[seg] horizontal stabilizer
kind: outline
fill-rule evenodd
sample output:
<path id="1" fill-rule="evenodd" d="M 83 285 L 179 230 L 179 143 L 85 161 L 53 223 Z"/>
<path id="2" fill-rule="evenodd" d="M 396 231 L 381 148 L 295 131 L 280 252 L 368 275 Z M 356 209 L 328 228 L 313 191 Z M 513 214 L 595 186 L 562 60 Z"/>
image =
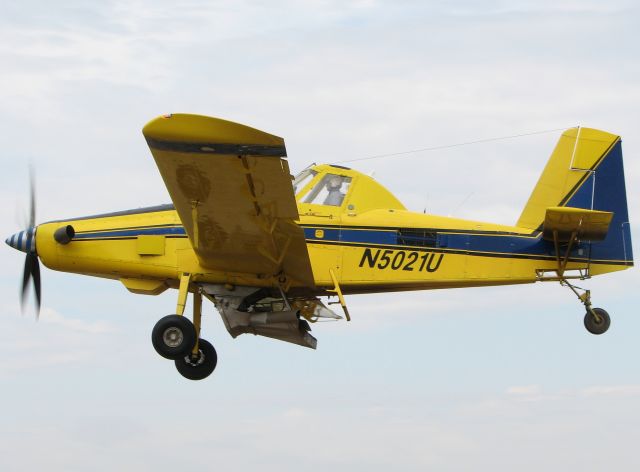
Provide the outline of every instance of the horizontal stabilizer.
<path id="1" fill-rule="evenodd" d="M 578 208 L 566 207 L 551 207 L 546 209 L 545 217 L 543 227 L 543 239 L 554 241 L 554 232 L 556 235 L 558 242 L 567 242 L 575 238 L 584 241 L 601 241 L 605 239 L 613 216 L 612 212 L 590 210 Z"/>

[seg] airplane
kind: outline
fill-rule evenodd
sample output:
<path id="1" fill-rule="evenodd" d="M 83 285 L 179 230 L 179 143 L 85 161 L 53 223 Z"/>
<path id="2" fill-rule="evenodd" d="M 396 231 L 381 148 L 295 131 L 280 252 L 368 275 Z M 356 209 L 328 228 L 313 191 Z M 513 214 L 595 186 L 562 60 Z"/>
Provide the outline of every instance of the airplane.
<path id="1" fill-rule="evenodd" d="M 29 227 L 5 240 L 9 246 L 26 253 L 21 300 L 32 281 L 38 308 L 41 302 L 40 260 L 49 269 L 117 280 L 134 294 L 157 295 L 169 288 L 178 289 L 175 312 L 158 320 L 152 331 L 152 344 L 159 355 L 174 362 L 179 373 L 189 380 L 203 380 L 215 370 L 218 354 L 211 343 L 200 337 L 203 297 L 213 302 L 232 338 L 247 332 L 315 349 L 317 343 L 309 325 L 319 320 L 343 319 L 319 298 L 336 297 L 348 322 L 351 318 L 344 296 L 356 294 L 503 285 L 553 281 L 569 287 L 585 307 L 584 325 L 591 334 L 602 334 L 610 327 L 610 316 L 604 309 L 592 307 L 590 291 L 575 287 L 574 281 L 632 267 L 633 261 L 620 136 L 580 126 L 563 132 L 515 226 L 510 226 L 411 212 L 391 192 L 371 177 L 341 165 L 312 165 L 293 177 L 290 173 L 284 139 L 228 120 L 189 114 L 169 114 L 151 120 L 142 131 L 171 198 L 171 204 L 36 224 L 32 189 Z M 192 321 L 184 314 L 189 293 L 193 299 Z"/>

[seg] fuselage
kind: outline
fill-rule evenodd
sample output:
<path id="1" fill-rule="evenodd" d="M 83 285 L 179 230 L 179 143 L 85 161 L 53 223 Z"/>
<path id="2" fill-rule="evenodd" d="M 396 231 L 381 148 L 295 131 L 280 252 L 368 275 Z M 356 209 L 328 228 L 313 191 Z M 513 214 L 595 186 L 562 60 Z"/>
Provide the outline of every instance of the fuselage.
<path id="1" fill-rule="evenodd" d="M 553 271 L 557 266 L 556 258 L 552 253 L 553 246 L 542 239 L 539 232 L 527 232 L 516 228 L 421 214 L 402 210 L 374 210 L 364 214 L 330 219 L 315 215 L 301 215 L 299 224 L 303 228 L 316 284 L 320 289 L 332 286 L 329 268 L 336 270 L 343 290 L 348 293 L 445 288 L 535 282 L 542 271 Z M 201 267 L 175 210 L 167 206 L 83 218 L 51 222 L 39 226 L 37 232 L 38 253 L 43 263 L 50 269 L 121 280 L 134 286 L 137 281 L 143 293 L 145 285 L 154 289 L 153 281 L 162 281 L 169 286 L 178 281 L 182 272 L 197 274 L 195 279 L 201 282 L 256 286 L 269 285 L 263 278 L 229 272 L 220 272 Z M 600 273 L 626 268 L 607 261 L 587 261 L 587 244 L 579 244 L 573 250 L 568 269 L 586 269 L 597 265 Z M 71 244 L 60 245 L 53 238 L 54 231 L 65 225 L 72 225 L 76 233 Z"/>
<path id="2" fill-rule="evenodd" d="M 299 215 L 298 225 L 303 228 L 318 294 L 333 286 L 330 270 L 336 275 L 344 293 L 358 293 L 528 283 L 543 279 L 559 266 L 553 244 L 544 240 L 538 230 L 444 217 L 408 211 L 391 193 L 371 178 L 353 170 L 324 165 L 312 167 L 310 177 L 294 183 Z M 121 280 L 132 291 L 142 293 L 158 293 L 167 287 L 176 286 L 181 274 L 187 272 L 200 282 L 249 286 L 268 286 L 271 282 L 262 275 L 213 270 L 200 265 L 178 215 L 171 204 L 155 207 L 51 222 L 40 225 L 36 234 L 37 252 L 43 263 L 50 269 Z M 589 243 L 578 243 L 571 248 L 567 270 L 580 270 L 582 275 L 596 274 L 620 270 L 632 265 L 630 261 L 600 260 L 590 258 Z M 349 184 L 343 195 L 332 203 L 329 195 L 313 193 L 328 176 L 339 176 Z M 60 244 L 53 238 L 53 232 L 66 225 L 72 225 L 76 233 L 71 244 Z M 319 194 L 325 201 L 318 202 Z"/>

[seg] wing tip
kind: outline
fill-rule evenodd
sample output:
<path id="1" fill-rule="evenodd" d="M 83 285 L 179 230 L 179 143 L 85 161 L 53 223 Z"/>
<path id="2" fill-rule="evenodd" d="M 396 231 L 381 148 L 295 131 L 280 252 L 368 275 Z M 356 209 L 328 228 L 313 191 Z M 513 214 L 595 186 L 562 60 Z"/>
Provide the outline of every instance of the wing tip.
<path id="1" fill-rule="evenodd" d="M 159 116 L 151 120 L 142 128 L 142 132 L 146 139 L 168 141 L 202 143 L 216 143 L 255 146 L 261 146 L 280 147 L 284 150 L 284 139 L 257 129 L 238 123 L 218 118 L 201 115 L 180 113 L 172 113 Z"/>

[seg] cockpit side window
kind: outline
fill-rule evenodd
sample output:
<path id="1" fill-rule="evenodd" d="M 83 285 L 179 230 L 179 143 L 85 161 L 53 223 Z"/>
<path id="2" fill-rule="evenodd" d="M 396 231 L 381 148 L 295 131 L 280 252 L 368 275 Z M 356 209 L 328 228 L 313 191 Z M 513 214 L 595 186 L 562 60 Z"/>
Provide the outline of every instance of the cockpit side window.
<path id="1" fill-rule="evenodd" d="M 311 169 L 307 168 L 299 173 L 294 179 L 293 184 L 294 194 L 297 196 L 299 192 L 301 192 L 317 174 L 317 172 Z"/>
<path id="2" fill-rule="evenodd" d="M 333 174 L 326 174 L 311 190 L 304 200 L 305 203 L 320 205 L 341 206 L 348 191 L 351 181 L 351 177 L 349 177 Z"/>

